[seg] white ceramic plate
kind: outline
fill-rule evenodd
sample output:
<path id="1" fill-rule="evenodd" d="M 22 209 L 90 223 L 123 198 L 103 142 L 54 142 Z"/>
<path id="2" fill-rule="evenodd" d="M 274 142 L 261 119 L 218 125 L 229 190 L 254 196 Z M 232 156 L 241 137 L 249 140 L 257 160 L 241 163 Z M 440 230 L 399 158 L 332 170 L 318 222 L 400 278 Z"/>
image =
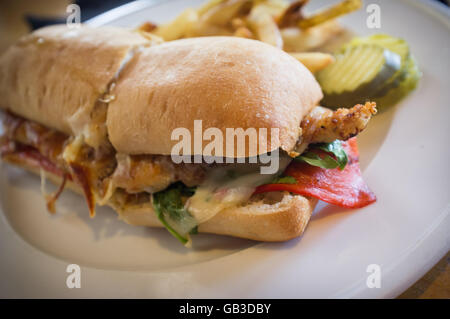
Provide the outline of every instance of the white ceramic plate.
<path id="1" fill-rule="evenodd" d="M 82 197 L 66 192 L 57 206 L 60 213 L 54 216 L 47 214 L 39 188 L 39 178 L 3 164 L 0 187 L 2 210 L 0 226 L 0 297 L 250 297 L 395 297 L 420 277 L 448 251 L 450 246 L 450 171 L 449 167 L 450 109 L 449 105 L 450 31 L 448 10 L 429 2 L 397 1 L 370 1 L 381 6 L 382 29 L 369 31 L 366 26 L 367 13 L 363 10 L 342 19 L 344 25 L 359 34 L 384 32 L 404 38 L 409 42 L 424 74 L 418 89 L 398 106 L 374 118 L 369 128 L 359 139 L 361 159 L 365 179 L 378 197 L 377 203 L 361 210 L 349 211 L 320 204 L 303 237 L 285 243 L 269 244 L 216 236 L 196 235 L 194 250 L 185 249 L 164 230 L 130 226 L 119 221 L 110 209 L 99 209 L 96 219 L 90 220 Z M 135 2 L 113 10 L 93 19 L 89 23 L 97 26 L 107 24 L 122 26 L 135 26 L 144 21 L 164 22 L 173 17 L 186 7 L 198 5 L 204 1 L 173 0 L 157 5 L 153 2 Z M 73 263 L 81 265 L 81 289 L 66 288 L 66 266 Z M 378 264 L 381 268 L 381 288 L 367 288 L 368 264 Z M 325 6 L 327 1 L 313 1 L 310 8 Z"/>

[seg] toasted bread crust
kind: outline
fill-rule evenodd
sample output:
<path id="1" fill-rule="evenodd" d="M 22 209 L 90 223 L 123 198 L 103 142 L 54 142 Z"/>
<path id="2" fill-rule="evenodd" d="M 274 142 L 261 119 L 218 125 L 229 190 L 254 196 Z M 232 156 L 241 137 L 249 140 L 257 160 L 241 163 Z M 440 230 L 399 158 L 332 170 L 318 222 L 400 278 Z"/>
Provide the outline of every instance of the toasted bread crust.
<path id="1" fill-rule="evenodd" d="M 40 29 L 22 38 L 0 57 L 0 107 L 18 115 L 71 135 L 84 134 L 92 119 L 92 111 L 113 81 L 116 85 L 111 93 L 112 101 L 105 102 L 106 124 L 110 140 L 118 152 L 130 154 L 156 154 L 169 155 L 177 141 L 172 139 L 172 131 L 177 128 L 186 128 L 194 137 L 194 120 L 202 120 L 202 130 L 218 128 L 226 138 L 226 129 L 267 129 L 267 138 L 263 131 L 259 131 L 258 148 L 245 146 L 245 157 L 258 155 L 280 148 L 287 151 L 292 150 L 301 133 L 299 126 L 302 119 L 322 98 L 321 89 L 314 77 L 302 64 L 285 52 L 259 41 L 232 37 L 207 37 L 178 40 L 160 44 L 136 32 L 114 27 L 69 29 L 64 24 Z M 234 156 L 226 153 L 226 143 L 232 142 L 225 138 L 224 148 L 216 150 L 215 156 L 238 157 L 236 142 Z M 199 154 L 193 147 L 183 155 Z M 271 141 L 271 133 L 274 128 L 280 130 Z"/>
<path id="2" fill-rule="evenodd" d="M 78 133 L 71 123 L 73 115 L 82 120 L 89 121 L 90 113 L 103 93 L 107 92 L 107 86 L 114 77 L 129 52 L 135 47 L 149 44 L 149 40 L 137 33 L 120 28 L 106 27 L 97 29 L 84 26 L 78 29 L 70 29 L 65 25 L 57 25 L 40 29 L 22 38 L 14 45 L 9 48 L 0 58 L 0 107 L 21 116 L 74 136 Z"/>
<path id="3" fill-rule="evenodd" d="M 256 151 L 246 148 L 245 157 L 257 155 L 280 148 L 288 151 L 293 148 L 300 135 L 299 125 L 302 119 L 322 98 L 321 89 L 311 73 L 299 62 L 283 51 L 258 41 L 233 37 L 205 37 L 172 41 L 148 48 L 137 54 L 124 70 L 115 88 L 115 100 L 111 102 L 108 109 L 107 124 L 110 140 L 118 151 L 130 154 L 159 154 L 170 155 L 172 147 L 179 142 L 172 139 L 172 131 L 177 128 L 187 128 L 194 137 L 194 120 L 202 120 L 203 133 L 207 128 L 218 128 L 226 138 L 226 129 L 266 128 L 268 135 L 268 148 L 259 147 Z M 216 156 L 238 157 L 226 154 L 225 148 L 217 151 Z M 271 144 L 271 128 L 279 128 L 279 138 L 275 133 Z M 184 155 L 198 154 L 192 144 L 191 149 L 186 151 Z"/>
<path id="4" fill-rule="evenodd" d="M 228 209 L 218 213 L 215 217 L 199 226 L 199 231 L 203 232 L 228 235 L 262 241 L 285 241 L 300 236 L 306 228 L 317 201 L 316 199 L 308 198 L 298 195 L 290 195 L 287 192 L 279 203 L 270 205 L 266 204 L 249 204 L 243 207 Z"/>

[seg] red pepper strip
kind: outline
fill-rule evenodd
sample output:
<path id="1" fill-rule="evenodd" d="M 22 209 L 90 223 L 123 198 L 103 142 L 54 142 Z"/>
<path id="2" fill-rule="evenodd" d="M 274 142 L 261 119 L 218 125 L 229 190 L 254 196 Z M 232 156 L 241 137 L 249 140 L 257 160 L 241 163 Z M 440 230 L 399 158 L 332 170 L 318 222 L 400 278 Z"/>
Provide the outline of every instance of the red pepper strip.
<path id="1" fill-rule="evenodd" d="M 60 177 L 64 177 L 65 173 L 64 170 L 61 169 L 49 159 L 41 154 L 38 150 L 33 147 L 19 143 L 14 143 L 13 145 L 10 143 L 5 143 L 1 148 L 1 156 L 6 157 L 10 154 L 14 156 L 17 159 L 33 167 L 38 168 L 43 168 L 44 170 Z M 67 176 L 69 180 L 73 179 L 69 176 Z"/>
<path id="2" fill-rule="evenodd" d="M 376 196 L 367 186 L 362 177 L 359 165 L 359 155 L 356 140 L 356 138 L 352 138 L 347 141 L 343 142 L 343 146 L 348 156 L 349 161 L 344 170 L 334 169 L 325 169 L 307 164 L 302 162 L 293 161 L 287 168 L 284 175 L 293 177 L 297 180 L 297 184 L 268 184 L 259 186 L 255 191 L 255 194 L 276 191 L 288 191 L 296 194 L 313 197 L 334 205 L 346 208 L 359 208 L 364 207 L 376 201 Z"/>
<path id="3" fill-rule="evenodd" d="M 55 194 L 47 198 L 47 208 L 52 214 L 54 211 L 54 203 L 62 191 L 66 183 L 66 179 L 72 181 L 75 179 L 75 182 L 82 187 L 87 201 L 91 217 L 95 216 L 95 205 L 94 196 L 90 187 L 90 182 L 88 178 L 88 173 L 84 167 L 80 165 L 72 163 L 70 165 L 73 172 L 72 176 L 61 169 L 49 159 L 41 154 L 38 150 L 33 147 L 19 143 L 8 143 L 8 141 L 2 141 L 0 148 L 0 156 L 5 157 L 12 154 L 16 160 L 18 159 L 22 162 L 30 166 L 37 168 L 41 168 L 48 172 L 63 178 L 62 184 Z"/>

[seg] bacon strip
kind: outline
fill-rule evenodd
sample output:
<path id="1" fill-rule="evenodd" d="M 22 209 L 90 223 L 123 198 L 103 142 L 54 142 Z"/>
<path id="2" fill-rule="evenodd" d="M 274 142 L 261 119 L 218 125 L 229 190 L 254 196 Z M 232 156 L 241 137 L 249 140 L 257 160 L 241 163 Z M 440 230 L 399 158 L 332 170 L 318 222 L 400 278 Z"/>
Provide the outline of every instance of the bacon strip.
<path id="1" fill-rule="evenodd" d="M 63 178 L 66 172 L 49 159 L 41 154 L 38 150 L 33 147 L 19 143 L 8 140 L 4 140 L 1 144 L 1 154 L 2 158 L 8 159 L 12 162 L 21 163 L 28 166 L 38 169 L 42 168 L 46 171 Z M 69 175 L 69 181 L 71 178 Z"/>
<path id="2" fill-rule="evenodd" d="M 6 111 L 3 122 L 5 130 L 5 135 L 1 138 L 0 145 L 1 156 L 11 162 L 21 164 L 38 169 L 42 169 L 45 171 L 63 178 L 63 180 L 58 190 L 53 194 L 46 197 L 48 210 L 54 213 L 54 205 L 56 200 L 64 188 L 67 179 L 75 182 L 83 189 L 90 213 L 91 218 L 95 215 L 95 200 L 88 168 L 79 163 L 66 163 L 62 160 L 61 155 L 69 137 L 61 133 L 43 126 L 35 122 L 27 120 Z M 100 164 L 101 160 L 96 160 Z"/>

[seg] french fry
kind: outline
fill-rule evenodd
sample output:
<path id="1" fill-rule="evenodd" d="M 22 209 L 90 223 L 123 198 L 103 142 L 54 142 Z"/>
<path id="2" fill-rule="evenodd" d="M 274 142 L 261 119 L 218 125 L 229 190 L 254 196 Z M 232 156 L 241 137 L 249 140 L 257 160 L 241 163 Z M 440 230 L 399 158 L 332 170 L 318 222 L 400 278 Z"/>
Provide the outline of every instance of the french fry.
<path id="1" fill-rule="evenodd" d="M 239 14 L 247 8 L 250 9 L 252 4 L 252 0 L 227 0 L 229 1 L 222 2 L 217 5 L 212 7 L 207 11 L 202 14 L 202 22 L 207 25 L 225 26 L 229 24 L 233 18 L 237 17 Z"/>
<path id="2" fill-rule="evenodd" d="M 211 0 L 209 1 L 203 5 L 197 10 L 198 14 L 200 17 L 214 7 L 222 3 L 228 1 L 226 0 Z"/>
<path id="3" fill-rule="evenodd" d="M 176 18 L 171 22 L 167 24 L 159 26 L 152 32 L 167 41 L 174 40 L 178 39 L 182 37 L 192 28 L 198 23 L 199 19 L 197 11 L 191 8 L 189 8 L 184 11 Z"/>
<path id="4" fill-rule="evenodd" d="M 346 0 L 324 10 L 314 14 L 307 18 L 303 19 L 299 21 L 298 25 L 301 29 L 305 29 L 310 28 L 316 26 L 325 22 L 336 18 L 340 16 L 351 12 L 360 9 L 362 5 L 362 0 Z"/>
<path id="5" fill-rule="evenodd" d="M 221 26 L 211 25 L 203 23 L 201 21 L 197 24 L 193 25 L 193 26 L 190 30 L 185 33 L 185 37 L 189 38 L 190 37 L 212 36 L 232 36 L 234 32 L 234 31 L 227 28 Z"/>
<path id="6" fill-rule="evenodd" d="M 341 34 L 344 29 L 340 26 L 336 20 L 331 20 L 317 26 L 309 28 L 305 30 L 300 30 L 299 28 L 295 27 L 281 29 L 281 33 L 284 43 L 284 50 L 288 52 L 300 52 L 316 50 L 335 37 Z"/>
<path id="7" fill-rule="evenodd" d="M 284 12 L 289 5 L 290 4 L 286 1 L 282 0 L 253 0 L 253 7 L 258 7 L 258 10 L 263 11 L 269 13 L 272 17 L 277 18 Z"/>
<path id="8" fill-rule="evenodd" d="M 264 42 L 279 48 L 283 48 L 283 39 L 277 24 L 274 19 L 264 8 L 259 6 L 255 6 L 252 10 L 247 19 L 249 25 L 253 32 L 260 41 Z"/>
<path id="9" fill-rule="evenodd" d="M 235 18 L 231 20 L 231 24 L 232 28 L 236 30 L 237 29 L 242 27 L 246 27 L 247 25 L 245 20 L 241 18 Z"/>
<path id="10" fill-rule="evenodd" d="M 278 24 L 280 28 L 290 27 L 292 26 L 296 26 L 299 20 L 303 19 L 303 15 L 302 10 L 305 5 L 310 1 L 308 0 L 299 0 L 290 4 L 283 12 L 279 17 L 278 20 Z"/>
<path id="11" fill-rule="evenodd" d="M 312 73 L 314 73 L 323 69 L 327 66 L 334 61 L 334 57 L 330 54 L 318 52 L 295 52 L 289 54 L 305 65 L 305 67 L 309 69 Z"/>
<path id="12" fill-rule="evenodd" d="M 237 28 L 233 35 L 233 36 L 245 38 L 253 38 L 254 36 L 254 35 L 251 30 L 250 30 L 246 27 L 240 27 L 238 28 Z"/>
<path id="13" fill-rule="evenodd" d="M 239 17 L 235 17 L 231 22 L 231 26 L 234 31 L 233 36 L 245 38 L 254 38 L 254 35 L 252 31 L 248 28 L 247 23 L 245 20 Z"/>
<path id="14" fill-rule="evenodd" d="M 298 0 L 292 3 L 285 0 L 210 0 L 199 9 L 187 9 L 170 23 L 159 26 L 152 30 L 154 26 L 150 24 L 142 26 L 142 31 L 149 31 L 153 34 L 162 38 L 166 41 L 189 37 L 222 35 L 223 36 L 234 36 L 257 39 L 290 52 L 316 51 L 342 34 L 343 29 L 334 18 L 357 9 L 361 6 L 361 0 L 346 0 L 340 3 L 306 18 L 302 14 L 301 9 L 309 0 Z"/>
<path id="15" fill-rule="evenodd" d="M 147 32 L 151 32 L 157 28 L 157 25 L 151 22 L 147 21 L 139 26 L 136 30 L 137 31 Z"/>

